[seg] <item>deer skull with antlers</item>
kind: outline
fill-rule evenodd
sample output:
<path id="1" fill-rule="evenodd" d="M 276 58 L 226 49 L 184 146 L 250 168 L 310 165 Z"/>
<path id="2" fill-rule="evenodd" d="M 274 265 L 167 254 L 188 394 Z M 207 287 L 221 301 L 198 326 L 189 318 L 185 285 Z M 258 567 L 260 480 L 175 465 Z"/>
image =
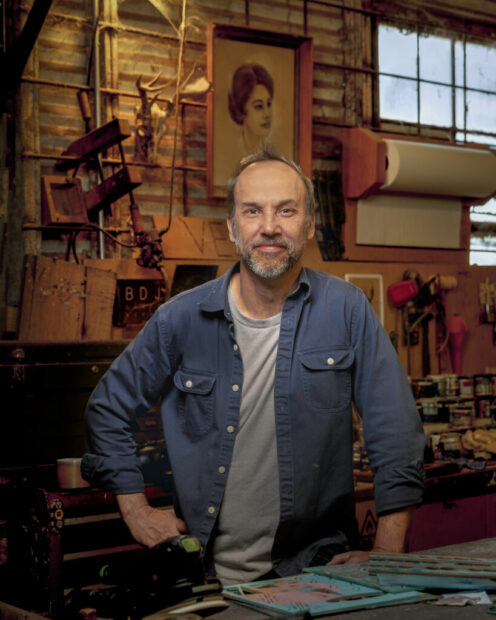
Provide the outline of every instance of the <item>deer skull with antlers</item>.
<path id="1" fill-rule="evenodd" d="M 194 68 L 180 86 L 177 94 L 165 98 L 165 107 L 161 107 L 157 101 L 160 94 L 172 85 L 173 79 L 169 80 L 162 84 L 158 84 L 160 73 L 147 83 L 143 83 L 143 75 L 138 76 L 136 85 L 142 102 L 135 107 L 135 155 L 138 159 L 152 163 L 157 163 L 158 149 L 160 142 L 167 130 L 166 121 L 176 105 L 185 97 L 205 94 L 210 90 L 211 84 L 202 76 L 192 80 L 195 70 Z"/>

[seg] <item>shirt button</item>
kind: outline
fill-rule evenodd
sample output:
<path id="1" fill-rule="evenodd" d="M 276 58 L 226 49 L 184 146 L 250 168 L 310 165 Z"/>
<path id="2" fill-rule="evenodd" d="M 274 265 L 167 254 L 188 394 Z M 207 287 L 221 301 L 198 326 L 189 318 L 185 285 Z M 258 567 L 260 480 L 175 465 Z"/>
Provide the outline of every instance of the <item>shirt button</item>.
<path id="1" fill-rule="evenodd" d="M 230 425 L 226 427 L 226 429 L 228 433 L 233 433 L 234 431 L 234 426 Z"/>
<path id="2" fill-rule="evenodd" d="M 209 506 L 208 509 L 208 513 L 210 514 L 214 514 L 215 512 L 215 507 L 213 506 Z"/>
<path id="3" fill-rule="evenodd" d="M 235 384 L 232 387 L 232 391 L 236 392 L 239 391 L 239 385 Z"/>
<path id="4" fill-rule="evenodd" d="M 334 359 L 331 357 L 330 356 L 327 360 L 327 364 L 329 365 L 333 365 L 334 363 Z"/>
<path id="5" fill-rule="evenodd" d="M 218 472 L 221 474 L 224 474 L 226 470 L 227 469 L 223 466 L 219 466 L 218 468 Z"/>
<path id="6" fill-rule="evenodd" d="M 185 385 L 187 388 L 191 388 L 193 385 L 192 381 L 191 380 L 187 380 L 185 384 Z"/>
<path id="7" fill-rule="evenodd" d="M 238 351 L 238 346 L 239 345 L 235 344 L 233 346 L 234 351 Z"/>

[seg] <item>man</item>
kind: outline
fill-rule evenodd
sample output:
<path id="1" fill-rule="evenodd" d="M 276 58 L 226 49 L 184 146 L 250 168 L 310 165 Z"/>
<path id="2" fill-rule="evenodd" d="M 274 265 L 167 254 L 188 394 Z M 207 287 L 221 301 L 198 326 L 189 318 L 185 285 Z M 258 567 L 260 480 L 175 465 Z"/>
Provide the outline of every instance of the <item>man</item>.
<path id="1" fill-rule="evenodd" d="M 224 584 L 253 580 L 265 575 L 291 575 L 308 565 L 360 561 L 368 556 L 356 550 L 352 466 L 352 399 L 362 416 L 368 455 L 375 474 L 375 497 L 379 520 L 374 549 L 401 553 L 414 505 L 421 501 L 423 486 L 422 456 L 424 441 L 420 422 L 404 372 L 393 348 L 361 290 L 337 278 L 302 268 L 302 253 L 315 228 L 314 201 L 311 183 L 293 162 L 266 151 L 245 158 L 228 188 L 228 230 L 241 260 L 225 276 L 172 298 L 158 310 L 101 381 L 90 400 L 87 412 L 87 453 L 82 463 L 85 478 L 116 494 L 122 515 L 135 539 L 148 547 L 168 536 L 190 532 L 204 545 L 207 572 L 215 572 Z M 153 509 L 147 504 L 131 431 L 135 412 L 155 405 L 158 399 L 175 486 L 175 514 Z"/>

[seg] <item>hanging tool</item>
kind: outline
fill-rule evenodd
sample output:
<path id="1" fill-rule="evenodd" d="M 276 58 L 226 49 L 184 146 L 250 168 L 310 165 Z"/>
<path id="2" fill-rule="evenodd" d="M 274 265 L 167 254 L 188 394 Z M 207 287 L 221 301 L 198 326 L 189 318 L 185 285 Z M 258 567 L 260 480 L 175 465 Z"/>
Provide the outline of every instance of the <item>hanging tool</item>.
<path id="1" fill-rule="evenodd" d="M 441 294 L 443 277 L 438 274 L 430 276 L 426 282 L 422 283 L 420 276 L 416 271 L 407 270 L 404 274 L 402 281 L 392 284 L 388 289 L 388 295 L 393 305 L 402 310 L 404 337 L 405 344 L 407 348 L 407 373 L 410 374 L 411 368 L 410 346 L 416 341 L 414 337 L 415 331 L 420 325 L 422 333 L 422 373 L 425 377 L 431 373 L 431 367 L 429 345 L 429 322 L 435 317 L 438 336 L 438 345 L 436 353 L 439 354 L 446 345 L 448 337 L 446 327 L 444 307 Z M 456 277 L 445 278 L 446 290 L 456 287 Z"/>

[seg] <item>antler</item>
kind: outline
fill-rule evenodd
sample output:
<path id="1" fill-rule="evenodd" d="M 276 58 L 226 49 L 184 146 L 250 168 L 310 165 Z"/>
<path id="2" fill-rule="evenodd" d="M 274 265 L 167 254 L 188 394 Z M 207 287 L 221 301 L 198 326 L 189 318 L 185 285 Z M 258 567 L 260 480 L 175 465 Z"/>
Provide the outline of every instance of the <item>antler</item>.
<path id="1" fill-rule="evenodd" d="M 136 85 L 139 91 L 152 92 L 156 92 L 164 89 L 170 84 L 172 80 L 168 80 L 165 84 L 156 85 L 157 80 L 158 81 L 162 74 L 160 71 L 155 77 L 151 79 L 148 83 L 144 84 L 142 83 L 143 75 L 141 75 L 137 78 Z"/>
<path id="2" fill-rule="evenodd" d="M 171 84 L 172 80 L 168 80 L 164 83 L 158 85 L 156 84 L 162 74 L 160 71 L 158 74 L 147 83 L 143 84 L 143 75 L 141 75 L 137 78 L 136 85 L 142 102 L 143 110 L 152 105 L 158 97 L 161 92 Z M 151 101 L 148 101 L 148 94 L 155 93 Z"/>

